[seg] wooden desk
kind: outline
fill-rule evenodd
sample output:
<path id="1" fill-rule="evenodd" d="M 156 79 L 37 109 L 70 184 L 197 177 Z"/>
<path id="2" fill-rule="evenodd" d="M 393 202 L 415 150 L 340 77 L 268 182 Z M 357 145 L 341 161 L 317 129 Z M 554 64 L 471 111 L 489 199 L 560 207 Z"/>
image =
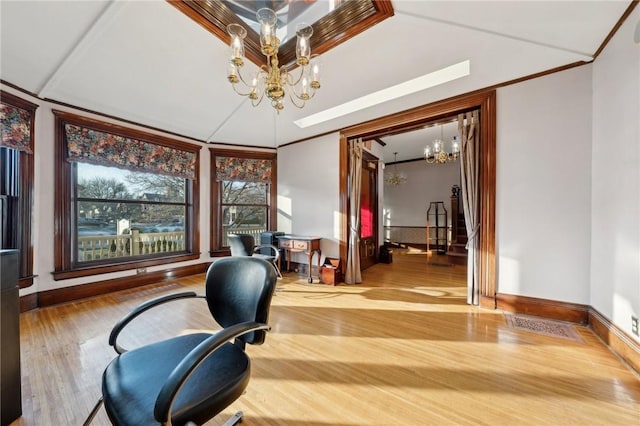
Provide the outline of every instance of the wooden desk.
<path id="1" fill-rule="evenodd" d="M 320 244 L 321 237 L 315 237 L 295 235 L 285 235 L 281 236 L 277 236 L 278 242 L 278 247 L 285 250 L 286 264 L 286 271 L 289 271 L 291 252 L 303 252 L 307 254 L 308 258 L 308 283 L 312 283 L 312 261 L 314 252 L 318 254 L 318 274 L 320 270 L 321 255 Z"/>

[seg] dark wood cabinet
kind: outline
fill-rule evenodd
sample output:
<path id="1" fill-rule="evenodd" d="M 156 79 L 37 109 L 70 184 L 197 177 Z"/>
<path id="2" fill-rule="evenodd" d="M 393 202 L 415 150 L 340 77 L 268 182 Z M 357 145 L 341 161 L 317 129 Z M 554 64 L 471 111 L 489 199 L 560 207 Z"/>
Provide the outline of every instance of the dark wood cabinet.
<path id="1" fill-rule="evenodd" d="M 0 414 L 2 426 L 8 425 L 22 415 L 21 390 L 20 347 L 19 320 L 19 291 L 18 287 L 19 251 L 14 249 L 0 250 L 0 345 L 2 353 L 0 360 Z"/>

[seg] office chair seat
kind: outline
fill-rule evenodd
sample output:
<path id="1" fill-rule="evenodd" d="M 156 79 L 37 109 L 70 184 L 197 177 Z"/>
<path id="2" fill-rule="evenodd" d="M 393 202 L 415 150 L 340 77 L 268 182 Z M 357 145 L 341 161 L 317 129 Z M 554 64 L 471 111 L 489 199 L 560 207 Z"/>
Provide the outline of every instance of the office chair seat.
<path id="1" fill-rule="evenodd" d="M 260 345 L 264 343 L 269 326 L 268 317 L 277 276 L 271 263 L 254 257 L 228 257 L 213 262 L 208 269 L 205 280 L 206 295 L 200 296 L 193 292 L 184 292 L 160 296 L 140 304 L 116 323 L 109 336 L 109 345 L 113 346 L 118 355 L 106 368 L 102 377 L 102 395 L 83 424 L 89 425 L 103 405 L 113 425 L 166 425 L 201 424 L 216 416 L 242 395 L 250 380 L 250 361 L 245 349 L 247 345 Z M 205 300 L 215 322 L 221 329 L 215 332 L 181 335 L 130 350 L 119 345 L 118 336 L 135 318 L 160 305 L 187 299 Z M 235 425 L 242 420 L 242 413 L 238 412 L 226 423 Z"/>
<path id="2" fill-rule="evenodd" d="M 113 425 L 158 425 L 153 411 L 157 396 L 173 370 L 191 350 L 211 335 L 204 333 L 200 333 L 176 337 L 125 353 L 114 359 L 105 371 L 103 378 L 104 407 Z M 199 424 L 207 421 L 211 412 L 220 412 L 239 397 L 247 386 L 250 378 L 250 361 L 244 351 L 231 343 L 226 343 L 205 360 L 202 364 L 186 382 L 174 405 L 172 416 L 172 425 L 180 425 L 190 421 Z M 199 413 L 205 413 L 205 418 L 198 418 Z"/>

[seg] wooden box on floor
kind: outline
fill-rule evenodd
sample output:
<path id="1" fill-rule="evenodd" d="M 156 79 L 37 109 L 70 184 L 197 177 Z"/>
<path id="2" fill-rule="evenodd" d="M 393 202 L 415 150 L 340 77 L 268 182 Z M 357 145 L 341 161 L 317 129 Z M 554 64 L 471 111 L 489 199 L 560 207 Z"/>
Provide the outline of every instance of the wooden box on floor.
<path id="1" fill-rule="evenodd" d="M 326 284 L 331 285 L 335 285 L 342 281 L 340 262 L 340 259 L 330 258 L 326 257 L 324 263 L 321 268 L 320 273 L 320 282 Z"/>

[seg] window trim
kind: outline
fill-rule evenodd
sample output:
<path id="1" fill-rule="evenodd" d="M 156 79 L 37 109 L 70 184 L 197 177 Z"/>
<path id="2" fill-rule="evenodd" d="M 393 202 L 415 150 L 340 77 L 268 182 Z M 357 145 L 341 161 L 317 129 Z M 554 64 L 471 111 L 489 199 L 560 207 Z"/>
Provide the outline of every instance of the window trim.
<path id="1" fill-rule="evenodd" d="M 22 109 L 30 113 L 30 147 L 31 153 L 23 152 L 19 153 L 20 172 L 19 180 L 19 184 L 24 195 L 21 199 L 20 206 L 20 229 L 18 233 L 21 247 L 19 271 L 19 288 L 25 288 L 33 285 L 33 268 L 34 248 L 32 236 L 32 229 L 35 171 L 35 113 L 39 105 L 30 102 L 10 93 L 4 91 L 0 91 L 0 97 L 3 103 Z"/>
<path id="2" fill-rule="evenodd" d="M 55 188 L 54 223 L 54 280 L 59 280 L 134 269 L 144 267 L 196 259 L 200 258 L 199 205 L 199 160 L 200 146 L 98 120 L 88 118 L 64 111 L 52 110 L 55 117 L 55 174 L 54 178 Z M 190 253 L 171 254 L 159 257 L 136 259 L 127 258 L 123 261 L 117 261 L 108 264 L 80 266 L 73 265 L 71 251 L 74 239 L 73 234 L 72 207 L 73 197 L 73 166 L 67 159 L 65 131 L 65 124 L 71 124 L 168 147 L 196 154 L 195 178 L 191 185 L 191 194 L 192 200 L 191 209 L 187 212 L 192 230 L 188 238 L 191 243 Z"/>
<path id="3" fill-rule="evenodd" d="M 232 157 L 252 159 L 267 159 L 272 161 L 270 188 L 268 199 L 269 204 L 267 222 L 267 228 L 272 229 L 277 229 L 277 152 L 233 150 L 223 149 L 209 148 L 211 161 L 210 183 L 210 210 L 211 214 L 210 227 L 210 246 L 209 255 L 212 257 L 230 256 L 229 247 L 222 247 L 222 225 L 221 220 L 222 216 L 220 198 L 220 183 L 216 181 L 216 157 Z"/>

